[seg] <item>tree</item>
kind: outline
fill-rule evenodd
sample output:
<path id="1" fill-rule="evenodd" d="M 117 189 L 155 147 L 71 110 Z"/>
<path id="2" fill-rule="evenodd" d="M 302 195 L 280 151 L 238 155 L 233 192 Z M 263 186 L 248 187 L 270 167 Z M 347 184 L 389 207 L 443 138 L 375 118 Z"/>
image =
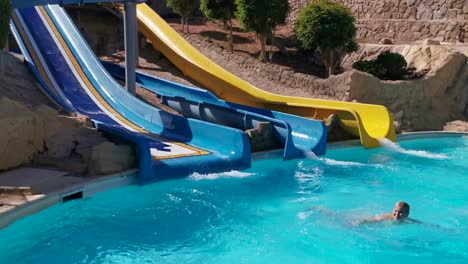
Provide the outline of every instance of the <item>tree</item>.
<path id="1" fill-rule="evenodd" d="M 0 0 L 0 48 L 1 48 L 5 47 L 9 32 L 9 24 L 12 7 L 10 0 Z"/>
<path id="2" fill-rule="evenodd" d="M 244 29 L 255 32 L 259 38 L 261 46 L 261 51 L 260 58 L 263 62 L 266 58 L 266 42 L 267 38 L 277 26 L 285 23 L 287 15 L 289 11 L 289 0 L 236 0 L 237 8 L 236 16 Z"/>
<path id="3" fill-rule="evenodd" d="M 232 19 L 234 18 L 236 6 L 235 4 L 235 0 L 201 0 L 201 4 L 200 9 L 208 19 L 213 20 L 221 20 L 225 25 L 228 24 L 229 26 L 229 33 L 228 37 L 229 45 L 231 52 L 233 49 L 233 40 L 232 23 Z"/>
<path id="4" fill-rule="evenodd" d="M 198 6 L 198 1 L 196 0 L 167 0 L 167 6 L 172 9 L 175 12 L 181 16 L 181 20 L 182 30 L 185 34 L 185 26 L 187 30 L 187 32 L 189 32 L 189 28 L 188 19 L 192 17 L 196 10 Z"/>
<path id="5" fill-rule="evenodd" d="M 356 51 L 358 47 L 355 38 L 357 30 L 354 24 L 355 20 L 349 9 L 341 5 L 328 0 L 319 0 L 321 1 L 309 3 L 301 10 L 295 24 L 295 29 L 297 37 L 304 49 L 313 50 L 317 49 L 321 52 L 323 61 L 328 70 L 329 76 L 334 74 L 336 68 L 346 53 Z"/>

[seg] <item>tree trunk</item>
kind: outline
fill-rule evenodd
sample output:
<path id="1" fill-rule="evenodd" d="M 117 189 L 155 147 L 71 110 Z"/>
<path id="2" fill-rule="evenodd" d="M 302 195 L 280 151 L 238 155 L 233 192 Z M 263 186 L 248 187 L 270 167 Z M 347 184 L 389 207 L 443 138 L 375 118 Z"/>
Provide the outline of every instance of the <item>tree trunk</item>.
<path id="1" fill-rule="evenodd" d="M 181 20 L 182 32 L 185 33 L 185 19 L 182 15 L 181 17 Z"/>
<path id="2" fill-rule="evenodd" d="M 327 48 L 322 51 L 322 60 L 327 71 L 326 71 L 328 75 L 327 77 L 334 75 L 335 71 L 334 52 L 335 52 L 334 50 L 330 48 Z"/>
<path id="3" fill-rule="evenodd" d="M 321 50 L 321 56 L 322 54 L 321 58 L 323 63 L 325 67 L 327 76 L 325 77 L 328 77 L 329 71 L 329 49 L 323 49 L 325 50 Z"/>
<path id="4" fill-rule="evenodd" d="M 266 35 L 264 34 L 259 34 L 259 38 L 261 46 L 261 50 L 260 57 L 259 59 L 263 62 L 265 61 L 266 57 Z"/>
<path id="5" fill-rule="evenodd" d="M 328 71 L 329 77 L 333 75 L 334 75 L 335 71 L 334 53 L 334 50 L 332 49 L 330 49 L 329 54 L 329 60 Z"/>
<path id="6" fill-rule="evenodd" d="M 9 46 L 10 32 L 8 31 L 6 40 L 3 50 L 6 52 L 10 51 L 9 50 Z"/>
<path id="7" fill-rule="evenodd" d="M 234 48 L 233 39 L 232 21 L 232 19 L 229 19 L 229 48 L 231 52 L 232 52 Z"/>
<path id="8" fill-rule="evenodd" d="M 269 56 L 269 61 L 271 62 L 273 61 L 273 57 L 274 53 L 273 54 L 273 49 L 272 45 L 273 47 L 275 42 L 275 37 L 273 31 L 270 36 L 271 37 L 270 41 Z"/>
<path id="9" fill-rule="evenodd" d="M 0 52 L 0 75 L 4 76 L 2 75 L 4 75 L 6 70 L 4 57 L 5 53 L 1 51 Z"/>
<path id="10" fill-rule="evenodd" d="M 8 51 L 9 47 L 9 33 L 7 33 L 7 36 L 5 44 L 3 48 L 2 49 L 3 51 L 0 50 L 0 75 L 4 75 L 6 71 L 5 55 Z M 1 47 L 1 43 L 0 45 Z"/>
<path id="11" fill-rule="evenodd" d="M 186 32 L 189 33 L 190 33 L 189 26 L 188 17 L 185 18 L 186 28 Z"/>

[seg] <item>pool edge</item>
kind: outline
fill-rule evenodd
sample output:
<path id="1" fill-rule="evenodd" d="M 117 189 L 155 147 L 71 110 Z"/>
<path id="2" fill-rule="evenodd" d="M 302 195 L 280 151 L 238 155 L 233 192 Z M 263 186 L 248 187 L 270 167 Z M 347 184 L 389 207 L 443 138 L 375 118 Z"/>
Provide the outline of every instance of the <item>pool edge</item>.
<path id="1" fill-rule="evenodd" d="M 88 182 L 76 184 L 64 189 L 48 194 L 41 198 L 21 205 L 15 208 L 0 214 L 0 230 L 5 228 L 17 221 L 21 219 L 46 209 L 57 204 L 64 202 L 65 198 L 77 193 L 81 193 L 80 199 L 83 198 L 87 198 L 108 190 L 120 187 L 136 184 L 137 180 L 136 179 L 138 170 L 134 169 L 118 173 L 108 175 L 95 179 L 91 180 Z"/>

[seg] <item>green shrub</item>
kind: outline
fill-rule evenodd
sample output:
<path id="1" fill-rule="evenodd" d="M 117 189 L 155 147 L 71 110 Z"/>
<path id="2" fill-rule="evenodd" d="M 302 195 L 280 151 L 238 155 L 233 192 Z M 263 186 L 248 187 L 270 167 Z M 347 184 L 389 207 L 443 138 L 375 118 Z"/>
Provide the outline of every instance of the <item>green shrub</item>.
<path id="1" fill-rule="evenodd" d="M 387 79 L 392 80 L 401 79 L 407 72 L 407 63 L 405 59 L 402 55 L 398 53 L 385 52 L 380 54 L 377 58 L 375 62 L 377 67 L 381 72 L 380 74 L 383 79 Z"/>
<path id="2" fill-rule="evenodd" d="M 398 53 L 393 53 L 388 51 L 380 54 L 376 59 L 371 61 L 367 61 L 363 60 L 355 62 L 352 67 L 357 70 L 369 73 L 383 80 L 395 80 L 402 79 L 408 72 L 407 67 L 407 63 L 405 59 L 402 55 Z"/>
<path id="3" fill-rule="evenodd" d="M 372 73 L 373 71 L 374 63 L 373 61 L 361 60 L 356 62 L 351 66 L 355 69 L 363 72 Z"/>
<path id="4" fill-rule="evenodd" d="M 340 63 L 343 57 L 347 53 L 352 52 L 357 50 L 357 44 L 355 38 L 357 30 L 354 24 L 355 20 L 349 9 L 342 5 L 329 0 L 321 0 L 309 3 L 301 10 L 295 23 L 295 30 L 297 38 L 300 42 L 302 47 L 307 50 L 313 50 L 318 49 L 322 55 L 322 59 L 328 71 L 329 75 L 335 74 L 335 69 Z"/>
<path id="5" fill-rule="evenodd" d="M 9 25 L 10 15 L 12 10 L 12 6 L 11 5 L 10 0 L 0 0 L 0 50 L 1 48 L 2 50 L 5 45 L 8 38 L 9 30 Z"/>

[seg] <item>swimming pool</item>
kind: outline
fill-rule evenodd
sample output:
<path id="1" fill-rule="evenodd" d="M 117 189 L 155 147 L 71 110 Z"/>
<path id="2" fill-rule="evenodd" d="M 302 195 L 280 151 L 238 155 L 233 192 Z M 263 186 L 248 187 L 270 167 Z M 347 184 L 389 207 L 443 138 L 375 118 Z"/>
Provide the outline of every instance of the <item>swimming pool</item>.
<path id="1" fill-rule="evenodd" d="M 193 175 L 189 178 L 156 183 L 148 186 L 130 186 L 109 191 L 90 198 L 62 204 L 21 220 L 0 232 L 0 263 L 286 263 L 382 263 L 399 261 L 420 263 L 424 262 L 467 263 L 468 257 L 468 137 L 461 137 L 411 140 L 400 143 L 402 148 L 388 143 L 386 148 L 368 150 L 353 148 L 333 150 L 323 157 L 283 162 L 275 158 L 254 162 L 252 168 L 246 171 L 206 175 Z M 397 200 L 405 200 L 411 204 L 411 217 L 425 222 L 425 224 L 396 224 L 388 223 L 356 225 L 359 220 L 390 211 Z M 309 210 L 310 207 L 319 207 L 325 210 Z"/>

